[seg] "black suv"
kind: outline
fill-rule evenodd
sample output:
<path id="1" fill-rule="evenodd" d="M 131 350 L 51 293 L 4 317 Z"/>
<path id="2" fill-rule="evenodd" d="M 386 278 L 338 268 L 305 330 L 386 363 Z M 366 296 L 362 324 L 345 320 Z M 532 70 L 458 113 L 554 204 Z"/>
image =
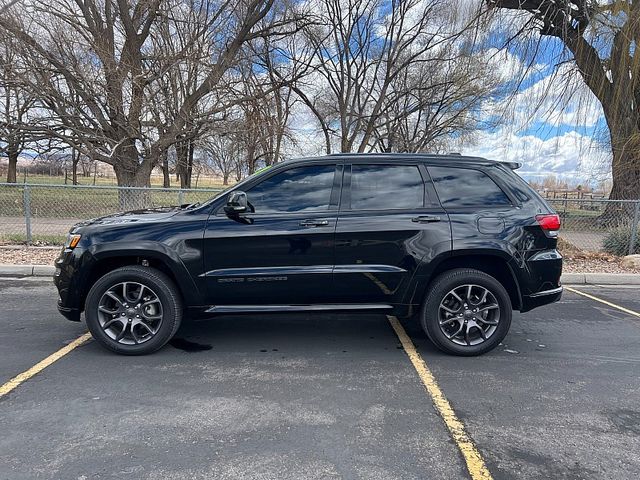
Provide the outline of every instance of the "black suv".
<path id="1" fill-rule="evenodd" d="M 83 309 L 89 330 L 100 344 L 120 354 L 146 354 L 161 348 L 176 332 L 183 317 L 204 318 L 220 313 L 373 310 L 406 317 L 416 314 L 430 340 L 443 351 L 460 355 L 476 355 L 489 351 L 501 342 L 509 330 L 513 308 L 523 312 L 560 299 L 562 259 L 556 248 L 560 220 L 545 201 L 512 171 L 520 165 L 455 155 L 387 154 L 341 154 L 284 162 L 260 172 L 205 203 L 122 213 L 87 221 L 73 227 L 56 265 L 55 282 L 60 294 L 58 309 L 68 318 L 77 322 Z"/>

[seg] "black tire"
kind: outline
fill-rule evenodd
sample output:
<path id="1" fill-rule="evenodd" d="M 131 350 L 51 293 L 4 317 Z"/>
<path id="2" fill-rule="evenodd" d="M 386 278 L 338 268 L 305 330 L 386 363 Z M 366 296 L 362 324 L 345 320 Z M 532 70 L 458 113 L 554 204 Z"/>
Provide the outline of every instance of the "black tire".
<path id="1" fill-rule="evenodd" d="M 113 270 L 97 280 L 88 293 L 85 304 L 85 316 L 87 325 L 94 339 L 104 347 L 116 353 L 126 355 L 142 355 L 154 352 L 164 346 L 174 335 L 180 326 L 182 318 L 182 303 L 180 295 L 175 285 L 167 275 L 153 268 L 138 266 L 127 266 Z M 132 327 L 130 319 L 128 327 L 122 320 L 121 323 L 123 331 L 129 328 L 129 339 L 125 337 L 118 341 L 113 337 L 113 329 L 120 328 L 117 324 L 109 328 L 105 328 L 109 321 L 105 322 L 105 318 L 120 321 L 120 314 L 126 321 L 126 317 L 141 317 L 134 308 L 145 307 L 144 299 L 139 298 L 137 305 L 124 304 L 132 314 L 125 313 L 116 300 L 113 308 L 119 308 L 118 313 L 110 313 L 99 312 L 100 302 L 111 288 L 117 288 L 124 283 L 136 285 L 142 285 L 146 288 L 145 292 L 157 299 L 152 307 L 159 310 L 156 317 L 157 327 L 153 329 L 153 335 L 147 327 L 137 329 L 138 335 L 133 335 L 136 318 Z M 132 344 L 120 343 L 126 340 L 136 342 Z M 141 298 L 143 294 L 143 289 L 139 288 Z M 127 303 L 127 299 L 123 294 L 122 299 Z M 139 339 L 138 334 L 143 342 L 137 343 Z"/>
<path id="2" fill-rule="evenodd" d="M 503 285 L 493 277 L 481 271 L 472 269 L 453 269 L 438 276 L 430 286 L 421 311 L 421 324 L 424 331 L 437 348 L 447 353 L 460 356 L 474 356 L 483 354 L 495 348 L 502 341 L 509 331 L 512 317 L 512 307 L 510 297 Z M 469 308 L 463 306 L 466 297 L 462 298 L 460 310 L 453 309 L 456 313 L 448 313 L 451 305 L 450 300 L 457 301 L 451 292 L 457 293 L 456 289 L 467 291 L 468 285 L 472 286 L 471 294 L 472 300 L 469 304 Z M 473 300 L 480 301 L 480 295 L 484 290 L 488 290 L 490 299 L 483 304 L 474 304 Z M 486 313 L 475 313 L 472 307 L 482 310 L 493 304 L 494 298 L 497 303 L 498 309 L 493 308 Z M 468 336 L 461 338 L 453 335 L 458 327 L 466 332 Z M 470 337 L 478 344 L 469 344 Z M 480 315 L 486 315 L 485 324 Z M 497 321 L 496 325 L 488 323 Z M 445 304 L 441 310 L 441 303 Z M 482 336 L 481 329 L 486 338 Z M 452 335 L 446 335 L 445 331 Z M 452 318 L 462 316 L 462 318 Z"/>

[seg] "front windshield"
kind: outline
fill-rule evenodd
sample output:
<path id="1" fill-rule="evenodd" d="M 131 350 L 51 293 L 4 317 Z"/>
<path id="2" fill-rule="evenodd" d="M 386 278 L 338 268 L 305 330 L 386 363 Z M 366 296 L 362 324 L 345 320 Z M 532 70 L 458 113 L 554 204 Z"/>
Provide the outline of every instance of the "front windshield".
<path id="1" fill-rule="evenodd" d="M 233 185 L 228 186 L 208 200 L 201 205 L 199 204 L 194 204 L 193 207 L 204 207 L 210 204 L 216 200 L 227 194 L 230 190 L 235 188 L 240 187 L 246 183 L 250 180 L 252 180 L 266 172 L 273 166 L 269 165 L 258 170 L 243 180 Z"/>

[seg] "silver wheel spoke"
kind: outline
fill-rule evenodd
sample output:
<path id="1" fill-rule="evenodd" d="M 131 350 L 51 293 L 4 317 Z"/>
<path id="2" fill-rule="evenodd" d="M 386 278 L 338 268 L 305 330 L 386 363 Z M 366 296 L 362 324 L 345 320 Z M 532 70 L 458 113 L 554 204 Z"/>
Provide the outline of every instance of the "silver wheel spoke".
<path id="1" fill-rule="evenodd" d="M 111 298 L 121 306 L 125 305 L 124 304 L 124 300 L 119 296 L 110 290 L 108 291 L 107 291 L 105 295 L 109 296 Z"/>
<path id="2" fill-rule="evenodd" d="M 451 295 L 457 300 L 461 303 L 464 303 L 464 300 L 454 291 L 456 290 L 452 290 L 449 294 Z"/>
<path id="3" fill-rule="evenodd" d="M 121 320 L 122 319 L 118 317 L 110 320 L 106 322 L 105 323 L 102 327 L 104 329 L 106 329 L 110 327 L 114 324 L 119 322 L 120 323 L 125 323 Z"/>
<path id="4" fill-rule="evenodd" d="M 483 295 L 478 304 L 479 305 L 483 304 L 486 300 L 487 297 L 489 293 L 490 292 L 486 289 L 485 288 Z"/>
<path id="5" fill-rule="evenodd" d="M 448 319 L 440 321 L 440 325 L 442 326 L 447 325 L 455 321 L 459 320 L 459 317 L 452 317 Z"/>
<path id="6" fill-rule="evenodd" d="M 478 328 L 479 331 L 481 336 L 482 336 L 483 340 L 487 340 L 486 333 L 483 328 Z"/>
<path id="7" fill-rule="evenodd" d="M 464 328 L 464 324 L 461 322 L 459 327 L 457 331 L 456 331 L 450 335 L 448 335 L 448 338 L 451 339 L 455 337 L 462 332 L 463 328 Z"/>
<path id="8" fill-rule="evenodd" d="M 476 313 L 480 314 L 493 309 L 497 309 L 500 307 L 496 304 L 492 304 L 487 306 L 486 306 L 479 309 Z"/>
<path id="9" fill-rule="evenodd" d="M 499 322 L 496 320 L 488 320 L 484 319 L 481 317 L 477 317 L 475 320 L 478 322 L 482 323 L 482 324 L 494 326 L 498 325 Z"/>
<path id="10" fill-rule="evenodd" d="M 112 318 L 112 319 L 105 323 L 102 327 L 103 329 L 107 329 L 108 328 L 115 323 L 121 322 L 119 323 L 125 323 L 119 318 Z"/>
<path id="11" fill-rule="evenodd" d="M 139 344 L 140 342 L 138 337 L 132 325 L 131 330 L 131 335 L 135 343 L 135 344 Z"/>
<path id="12" fill-rule="evenodd" d="M 160 301 L 156 298 L 145 302 L 142 304 L 141 303 L 141 308 L 144 308 L 153 304 L 158 303 L 159 305 Z"/>
<path id="13" fill-rule="evenodd" d="M 156 330 L 152 329 L 150 326 L 143 321 L 140 321 L 136 324 L 139 325 L 146 329 L 148 332 L 149 333 L 153 335 L 156 333 Z"/>
<path id="14" fill-rule="evenodd" d="M 144 290 L 147 288 L 143 285 L 141 285 L 137 298 L 135 299 L 135 303 L 139 303 L 142 299 L 143 298 Z"/>
<path id="15" fill-rule="evenodd" d="M 123 323 L 123 327 L 121 331 L 118 334 L 115 339 L 116 341 L 120 341 L 125 336 L 127 329 L 127 322 Z"/>
<path id="16" fill-rule="evenodd" d="M 447 306 L 443 304 L 440 308 L 441 308 L 448 312 L 452 314 L 458 313 L 461 310 L 459 309 L 455 310 L 450 308 Z"/>

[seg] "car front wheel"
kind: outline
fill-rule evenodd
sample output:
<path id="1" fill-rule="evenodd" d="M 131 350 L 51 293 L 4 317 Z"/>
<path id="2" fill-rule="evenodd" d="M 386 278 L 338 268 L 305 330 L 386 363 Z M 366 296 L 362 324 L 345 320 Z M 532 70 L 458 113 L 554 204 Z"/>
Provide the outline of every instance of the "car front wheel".
<path id="1" fill-rule="evenodd" d="M 463 356 L 480 355 L 493 349 L 501 342 L 509 331 L 512 315 L 512 308 L 509 295 L 501 283 L 490 275 L 474 269 L 456 269 L 444 273 L 435 279 L 430 288 L 422 308 L 421 319 L 422 326 L 427 335 L 438 348 L 448 353 Z"/>
<path id="2" fill-rule="evenodd" d="M 148 267 L 134 266 L 126 266 L 107 273 L 94 284 L 88 294 L 85 305 L 86 323 L 94 339 L 111 351 L 126 355 L 141 355 L 151 353 L 159 349 L 169 341 L 178 329 L 182 316 L 182 307 L 179 293 L 170 278 L 160 271 Z"/>

